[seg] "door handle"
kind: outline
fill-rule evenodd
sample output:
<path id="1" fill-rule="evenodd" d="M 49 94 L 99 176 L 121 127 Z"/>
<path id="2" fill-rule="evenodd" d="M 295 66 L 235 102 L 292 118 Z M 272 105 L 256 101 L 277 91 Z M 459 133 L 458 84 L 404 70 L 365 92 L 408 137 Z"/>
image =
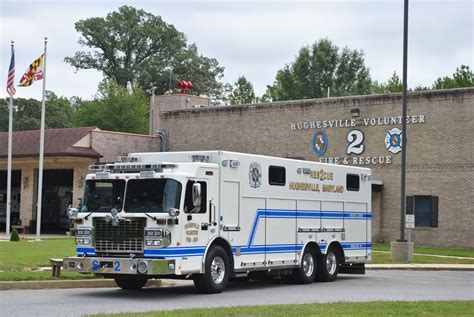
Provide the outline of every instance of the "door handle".
<path id="1" fill-rule="evenodd" d="M 217 225 L 216 218 L 216 214 L 217 212 L 215 204 L 211 201 L 210 202 L 210 206 L 211 208 L 210 213 L 212 213 L 212 225 L 215 226 Z"/>

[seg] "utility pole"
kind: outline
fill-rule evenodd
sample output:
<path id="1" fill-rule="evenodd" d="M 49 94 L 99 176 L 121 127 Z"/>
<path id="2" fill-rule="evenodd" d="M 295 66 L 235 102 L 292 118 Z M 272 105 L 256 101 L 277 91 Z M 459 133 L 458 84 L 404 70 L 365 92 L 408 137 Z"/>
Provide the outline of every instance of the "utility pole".
<path id="1" fill-rule="evenodd" d="M 405 210 L 406 206 L 405 189 L 406 160 L 407 148 L 407 127 L 406 123 L 407 109 L 407 57 L 408 35 L 408 0 L 404 0 L 404 22 L 403 45 L 403 82 L 402 105 L 402 147 L 401 170 L 401 187 L 400 210 L 400 237 L 399 241 L 405 241 Z"/>

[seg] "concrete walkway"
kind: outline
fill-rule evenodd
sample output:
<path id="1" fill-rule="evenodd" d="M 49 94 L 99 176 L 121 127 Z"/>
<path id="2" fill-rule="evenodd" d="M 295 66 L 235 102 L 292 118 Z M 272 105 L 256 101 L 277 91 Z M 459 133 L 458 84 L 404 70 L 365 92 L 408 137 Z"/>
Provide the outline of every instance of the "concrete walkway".
<path id="1" fill-rule="evenodd" d="M 413 253 L 413 255 L 420 256 L 428 256 L 433 257 L 446 258 L 461 259 L 474 260 L 474 257 L 453 256 L 447 255 L 439 255 L 431 254 L 417 253 Z M 372 250 L 373 253 L 382 253 L 389 254 L 392 252 L 388 251 L 384 251 Z"/>
<path id="2" fill-rule="evenodd" d="M 424 270 L 426 271 L 432 270 L 461 271 L 474 271 L 474 264 L 415 264 L 411 263 L 409 264 L 366 264 L 365 266 L 367 270 Z"/>

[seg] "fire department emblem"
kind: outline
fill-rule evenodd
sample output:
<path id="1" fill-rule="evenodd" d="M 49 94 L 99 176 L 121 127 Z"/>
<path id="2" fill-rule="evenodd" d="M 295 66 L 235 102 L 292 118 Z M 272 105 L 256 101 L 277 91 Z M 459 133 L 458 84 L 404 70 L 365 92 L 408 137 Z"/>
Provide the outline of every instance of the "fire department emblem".
<path id="1" fill-rule="evenodd" d="M 324 154 L 327 148 L 328 143 L 328 139 L 326 133 L 323 131 L 319 131 L 314 134 L 312 145 L 313 151 L 316 155 L 320 156 Z"/>
<path id="2" fill-rule="evenodd" d="M 257 188 L 261 186 L 262 173 L 260 164 L 255 162 L 254 162 L 250 164 L 249 169 L 249 185 L 253 188 Z"/>
<path id="3" fill-rule="evenodd" d="M 395 154 L 399 153 L 402 149 L 402 132 L 399 128 L 394 128 L 387 132 L 387 133 L 385 137 L 385 144 L 388 151 Z"/>

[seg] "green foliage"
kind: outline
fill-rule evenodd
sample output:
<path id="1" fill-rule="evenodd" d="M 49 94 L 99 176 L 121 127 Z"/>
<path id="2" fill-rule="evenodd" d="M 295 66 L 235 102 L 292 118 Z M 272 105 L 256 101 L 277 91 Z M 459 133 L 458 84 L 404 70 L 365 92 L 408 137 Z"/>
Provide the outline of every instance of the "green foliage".
<path id="1" fill-rule="evenodd" d="M 432 87 L 428 87 L 419 85 L 412 89 L 410 88 L 407 90 L 411 91 L 425 91 L 433 89 L 446 89 L 466 87 L 474 87 L 474 73 L 470 70 L 468 66 L 462 65 L 458 67 L 452 77 L 444 76 L 443 78 L 439 78 L 433 83 Z M 394 71 L 393 75 L 389 78 L 387 82 L 379 84 L 378 82 L 374 82 L 372 88 L 374 93 L 391 93 L 402 92 L 403 88 L 403 85 L 401 80 L 397 73 Z"/>
<path id="2" fill-rule="evenodd" d="M 46 91 L 45 114 L 45 128 L 60 128 L 71 127 L 71 120 L 74 110 L 69 100 L 64 97 L 58 97 L 53 91 Z M 13 112 L 13 131 L 19 131 L 40 129 L 41 111 L 41 102 L 35 99 L 15 98 L 13 102 L 14 107 Z M 8 131 L 8 110 L 9 98 L 0 99 L 0 131 Z"/>
<path id="3" fill-rule="evenodd" d="M 262 99 L 266 101 L 270 99 L 274 101 L 326 97 L 328 88 L 331 96 L 363 95 L 371 92 L 371 81 L 369 70 L 365 65 L 364 54 L 362 50 L 352 50 L 346 47 L 341 49 L 335 45 L 328 39 L 323 39 L 309 46 L 303 47 L 299 52 L 294 62 L 285 66 L 277 72 L 276 79 L 272 85 L 267 86 L 267 91 Z"/>
<path id="4" fill-rule="evenodd" d="M 393 75 L 390 77 L 386 83 L 382 83 L 380 84 L 376 82 L 373 83 L 373 91 L 376 93 L 391 93 L 402 92 L 403 90 L 403 85 L 402 81 L 396 71 L 394 71 Z"/>
<path id="5" fill-rule="evenodd" d="M 210 94 L 215 98 L 219 98 L 222 93 L 222 84 L 217 80 L 223 77 L 223 67 L 219 66 L 217 60 L 200 55 L 195 44 L 187 45 L 185 35 L 177 30 L 174 26 L 163 21 L 161 17 L 133 7 L 125 5 L 108 14 L 106 18 L 96 17 L 81 20 L 75 23 L 75 28 L 82 36 L 78 42 L 91 50 L 76 52 L 75 56 L 64 59 L 77 69 L 95 69 L 101 71 L 107 79 L 113 80 L 125 88 L 128 82 L 139 85 L 147 90 L 155 88 L 155 94 L 162 94 L 168 91 L 171 71 L 171 83 L 175 87 L 177 81 L 183 79 L 193 82 L 192 94 Z"/>
<path id="6" fill-rule="evenodd" d="M 94 100 L 85 102 L 80 101 L 77 106 L 78 107 L 74 115 L 73 121 L 76 126 L 96 126 L 104 130 L 126 132 L 144 134 L 148 134 L 148 98 L 142 89 L 136 86 L 129 91 L 124 87 L 113 81 L 104 80 L 99 86 L 98 93 Z"/>
<path id="7" fill-rule="evenodd" d="M 12 242 L 19 242 L 20 240 L 19 234 L 18 233 L 16 229 L 13 229 L 11 233 L 10 240 Z"/>
<path id="8" fill-rule="evenodd" d="M 244 104 L 248 104 L 255 103 L 256 99 L 254 89 L 252 83 L 247 80 L 245 76 L 240 76 L 234 84 L 232 92 L 230 95 L 230 105 Z"/>
<path id="9" fill-rule="evenodd" d="M 474 73 L 470 70 L 469 66 L 463 65 L 458 67 L 452 77 L 446 76 L 442 78 L 438 78 L 433 85 L 433 89 L 448 89 L 452 88 L 473 87 L 474 85 Z"/>

